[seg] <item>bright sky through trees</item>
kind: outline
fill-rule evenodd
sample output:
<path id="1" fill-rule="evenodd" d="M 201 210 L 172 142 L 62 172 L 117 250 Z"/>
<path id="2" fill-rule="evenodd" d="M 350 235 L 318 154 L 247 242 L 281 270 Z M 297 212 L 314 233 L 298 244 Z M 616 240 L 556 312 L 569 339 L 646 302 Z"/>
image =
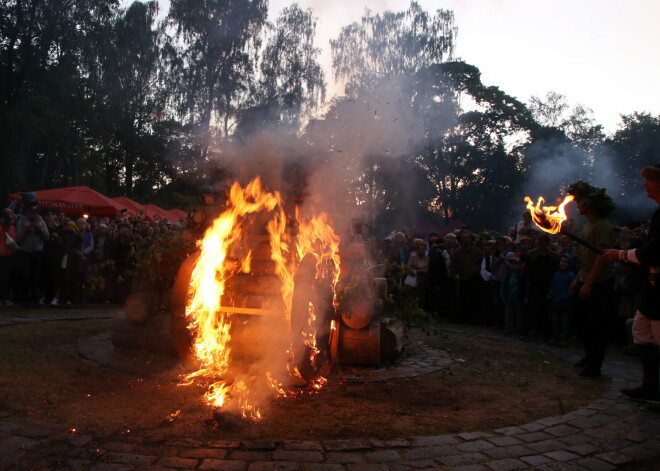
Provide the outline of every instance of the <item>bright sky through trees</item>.
<path id="1" fill-rule="evenodd" d="M 544 97 L 547 92 L 555 91 L 565 96 L 571 106 L 580 104 L 593 110 L 596 122 L 603 125 L 608 133 L 614 131 L 620 121 L 619 114 L 629 114 L 635 111 L 660 114 L 660 1 L 654 0 L 417 0 L 429 12 L 439 8 L 453 10 L 458 28 L 457 53 L 461 59 L 480 68 L 484 84 L 497 86 L 526 103 L 531 96 Z M 318 20 L 318 45 L 324 49 L 324 61 L 329 63 L 328 39 L 336 37 L 341 26 L 358 21 L 366 7 L 377 13 L 387 10 L 400 11 L 407 9 L 410 0 L 362 0 L 331 2 L 323 0 L 298 0 L 301 8 L 312 8 Z M 290 4 L 291 0 L 270 0 L 271 16 L 276 16 L 283 7 Z M 329 80 L 332 75 L 326 70 Z"/>

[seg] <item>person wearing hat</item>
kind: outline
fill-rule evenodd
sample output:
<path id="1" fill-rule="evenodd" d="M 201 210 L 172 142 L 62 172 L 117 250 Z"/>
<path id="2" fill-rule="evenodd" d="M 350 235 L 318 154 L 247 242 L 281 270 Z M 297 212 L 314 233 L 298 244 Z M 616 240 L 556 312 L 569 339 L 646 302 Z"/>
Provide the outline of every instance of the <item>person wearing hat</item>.
<path id="1" fill-rule="evenodd" d="M 641 265 L 648 272 L 642 288 L 641 298 L 633 322 L 633 341 L 639 348 L 643 371 L 643 380 L 640 386 L 633 388 L 625 388 L 620 391 L 630 399 L 646 401 L 660 401 L 659 369 L 660 365 L 659 357 L 660 333 L 660 280 L 657 275 L 660 271 L 660 164 L 653 166 L 646 166 L 641 170 L 641 174 L 644 179 L 644 187 L 647 196 L 656 202 L 659 206 L 652 215 L 647 239 L 641 248 L 626 250 L 609 249 L 603 254 L 602 258 L 611 262 L 618 261 L 624 263 L 632 263 Z"/>

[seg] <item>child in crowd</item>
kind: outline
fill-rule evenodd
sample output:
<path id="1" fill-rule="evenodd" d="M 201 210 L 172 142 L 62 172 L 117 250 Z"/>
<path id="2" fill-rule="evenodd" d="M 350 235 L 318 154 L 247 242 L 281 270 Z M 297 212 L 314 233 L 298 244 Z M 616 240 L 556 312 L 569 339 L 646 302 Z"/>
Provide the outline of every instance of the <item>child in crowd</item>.
<path id="1" fill-rule="evenodd" d="M 508 253 L 505 258 L 508 265 L 509 269 L 502 282 L 501 287 L 501 296 L 505 306 L 505 314 L 504 323 L 505 333 L 509 333 L 517 331 L 522 321 L 524 290 L 522 286 L 523 276 L 523 267 L 520 261 L 520 253 Z"/>
<path id="2" fill-rule="evenodd" d="M 569 291 L 569 287 L 576 277 L 575 273 L 569 269 L 571 262 L 570 255 L 566 254 L 560 257 L 559 262 L 559 270 L 554 273 L 548 294 L 552 310 L 552 337 L 548 340 L 547 345 L 553 345 L 566 346 L 571 334 L 570 329 L 571 322 L 570 315 L 573 305 L 573 296 Z"/>

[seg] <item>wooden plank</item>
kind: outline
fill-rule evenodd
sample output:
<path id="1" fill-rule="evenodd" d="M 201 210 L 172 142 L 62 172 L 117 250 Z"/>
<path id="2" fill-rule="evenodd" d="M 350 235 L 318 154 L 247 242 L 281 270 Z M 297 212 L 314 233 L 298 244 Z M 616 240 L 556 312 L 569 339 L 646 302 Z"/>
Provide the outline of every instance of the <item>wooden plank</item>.
<path id="1" fill-rule="evenodd" d="M 282 316 L 282 313 L 271 310 L 265 309 L 250 308 L 230 306 L 221 306 L 220 310 L 221 312 L 239 314 L 254 315 L 277 316 Z"/>

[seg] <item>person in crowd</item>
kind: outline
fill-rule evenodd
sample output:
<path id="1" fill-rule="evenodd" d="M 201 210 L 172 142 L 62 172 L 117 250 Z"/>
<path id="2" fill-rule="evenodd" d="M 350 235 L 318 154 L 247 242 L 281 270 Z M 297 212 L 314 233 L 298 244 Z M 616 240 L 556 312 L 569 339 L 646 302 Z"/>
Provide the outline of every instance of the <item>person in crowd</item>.
<path id="1" fill-rule="evenodd" d="M 25 209 L 25 214 L 18 219 L 16 228 L 17 242 L 20 247 L 17 262 L 20 275 L 20 284 L 18 288 L 18 298 L 24 304 L 37 304 L 40 297 L 40 280 L 43 255 L 44 243 L 49 237 L 48 229 L 43 219 L 38 213 L 38 204 L 34 203 Z"/>
<path id="2" fill-rule="evenodd" d="M 99 223 L 96 227 L 94 237 L 93 267 L 93 272 L 98 278 L 94 295 L 101 301 L 107 303 L 114 297 L 113 281 L 113 271 L 110 260 L 111 251 L 111 238 L 108 234 L 108 226 L 104 223 Z"/>
<path id="3" fill-rule="evenodd" d="M 480 312 L 481 304 L 480 294 L 482 291 L 480 270 L 482 255 L 482 251 L 474 245 L 474 238 L 471 230 L 462 230 L 459 239 L 460 246 L 453 251 L 451 262 L 453 277 L 457 285 L 458 302 L 457 315 L 460 321 L 468 323 L 475 323 Z"/>
<path id="4" fill-rule="evenodd" d="M 530 211 L 526 211 L 522 214 L 521 218 L 516 227 L 516 243 L 520 244 L 521 237 L 525 236 L 529 236 L 529 230 L 540 231 L 534 222 L 533 222 L 531 213 Z"/>
<path id="5" fill-rule="evenodd" d="M 70 221 L 70 219 L 67 214 L 63 211 L 58 211 L 56 215 L 57 219 L 57 224 L 59 232 L 60 231 L 64 230 L 68 225 Z"/>
<path id="6" fill-rule="evenodd" d="M 389 249 L 388 257 L 388 261 L 392 264 L 405 265 L 408 261 L 410 253 L 405 233 L 401 231 L 395 233 L 392 239 L 392 244 Z"/>
<path id="7" fill-rule="evenodd" d="M 16 241 L 16 232 L 11 215 L 11 210 L 7 211 L 0 212 L 0 306 L 11 306 L 13 303 L 10 297 L 10 284 L 11 274 L 14 267 L 15 253 L 19 248 Z"/>
<path id="8" fill-rule="evenodd" d="M 505 253 L 510 253 L 508 252 L 515 253 L 518 249 L 518 247 L 514 239 L 508 236 L 504 236 L 503 239 L 504 239 L 505 249 Z"/>
<path id="9" fill-rule="evenodd" d="M 519 332 L 518 325 L 522 317 L 524 294 L 523 266 L 521 263 L 521 258 L 519 253 L 508 253 L 505 257 L 505 262 L 508 268 L 507 272 L 502 282 L 500 295 L 505 306 L 504 323 L 505 334 Z"/>
<path id="10" fill-rule="evenodd" d="M 159 226 L 157 225 L 150 225 L 146 227 L 144 231 L 143 238 L 146 243 L 153 243 L 153 242 L 157 237 L 157 230 L 159 230 Z"/>
<path id="11" fill-rule="evenodd" d="M 520 254 L 521 259 L 521 263 L 526 263 L 527 255 L 529 251 L 533 248 L 533 242 L 532 238 L 526 235 L 524 235 L 519 237 L 516 249 L 514 251 Z"/>
<path id="12" fill-rule="evenodd" d="M 552 324 L 549 300 L 546 298 L 554 274 L 557 269 L 559 257 L 550 247 L 550 236 L 546 233 L 542 233 L 537 236 L 537 247 L 530 250 L 527 255 L 525 272 L 527 279 L 527 299 L 524 328 L 530 334 L 530 329 L 537 331 L 546 342 L 551 338 L 551 328 Z"/>
<path id="13" fill-rule="evenodd" d="M 614 278 L 612 268 L 604 263 L 596 263 L 598 253 L 581 244 L 579 255 L 580 268 L 577 277 L 571 285 L 571 292 L 578 294 L 575 309 L 578 333 L 583 342 L 585 356 L 574 365 L 583 369 L 577 375 L 582 378 L 597 378 L 601 376 L 601 369 L 610 335 L 609 328 L 614 311 L 613 306 L 613 288 Z M 607 217 L 615 206 L 612 200 L 603 189 L 596 188 L 583 181 L 579 181 L 569 186 L 568 193 L 574 195 L 580 215 L 586 218 L 587 222 L 580 232 L 580 238 L 593 247 L 599 250 L 605 250 L 613 247 L 614 239 L 613 228 Z"/>
<path id="14" fill-rule="evenodd" d="M 486 293 L 486 299 L 490 306 L 491 313 L 490 320 L 493 327 L 497 329 L 504 329 L 504 320 L 505 308 L 501 296 L 501 286 L 508 271 L 508 266 L 505 260 L 507 253 L 505 245 L 506 241 L 503 237 L 499 237 L 495 242 L 493 252 L 489 264 L 484 263 L 487 260 L 482 261 L 482 278 L 487 281 L 488 289 Z"/>
<path id="15" fill-rule="evenodd" d="M 78 237 L 76 224 L 70 221 L 59 233 L 60 242 L 57 267 L 57 290 L 51 304 L 55 306 L 59 304 L 65 304 L 69 305 L 74 302 L 76 294 L 76 289 L 74 275 L 74 265 L 76 261 L 77 254 L 75 248 Z"/>
<path id="16" fill-rule="evenodd" d="M 25 202 L 27 198 L 25 193 L 19 193 L 17 197 L 9 204 L 8 208 L 15 216 L 17 218 L 23 214 L 23 210 Z"/>
<path id="17" fill-rule="evenodd" d="M 124 302 L 130 293 L 132 281 L 133 257 L 132 258 L 133 248 L 133 242 L 132 227 L 127 222 L 123 222 L 118 225 L 116 234 L 112 237 L 111 250 L 110 255 L 114 265 L 114 271 L 115 279 L 113 284 L 115 288 L 115 300 L 118 302 Z"/>
<path id="18" fill-rule="evenodd" d="M 559 247 L 557 253 L 560 256 L 567 256 L 569 261 L 569 269 L 575 273 L 577 272 L 577 243 L 573 244 L 575 243 L 569 237 L 565 235 L 561 235 L 559 238 Z"/>
<path id="19" fill-rule="evenodd" d="M 44 247 L 42 273 L 42 284 L 43 296 L 39 304 L 53 303 L 57 305 L 57 298 L 61 283 L 61 278 L 60 267 L 62 259 L 62 250 L 60 236 L 59 220 L 54 216 L 45 219 L 46 225 L 49 231 L 49 238 L 44 243 Z"/>
<path id="20" fill-rule="evenodd" d="M 508 237 L 510 239 L 514 241 L 516 240 L 516 226 L 512 226 L 508 228 L 507 233 L 504 237 Z"/>
<path id="21" fill-rule="evenodd" d="M 484 317 L 491 319 L 495 317 L 493 313 L 495 302 L 492 297 L 493 288 L 492 277 L 492 272 L 494 268 L 495 260 L 496 256 L 495 252 L 496 246 L 496 241 L 492 238 L 487 240 L 483 241 L 483 255 L 481 263 L 480 273 L 483 281 Z M 495 299 L 499 299 L 499 288 L 497 294 Z"/>
<path id="22" fill-rule="evenodd" d="M 570 318 L 573 307 L 573 296 L 570 292 L 569 288 L 575 279 L 575 273 L 570 270 L 570 259 L 568 254 L 565 254 L 560 257 L 558 262 L 559 268 L 553 275 L 547 296 L 551 304 L 552 314 L 552 334 L 550 338 L 547 342 L 548 345 L 559 345 L 561 348 L 567 346 L 571 336 L 571 323 Z"/>
<path id="23" fill-rule="evenodd" d="M 612 265 L 614 272 L 614 288 L 618 307 L 614 325 L 612 327 L 613 339 L 619 347 L 624 348 L 624 352 L 630 352 L 635 350 L 631 329 L 634 317 L 636 312 L 640 294 L 644 279 L 644 273 L 643 268 L 639 265 L 615 261 Z M 618 244 L 616 248 L 620 250 L 627 250 L 638 248 L 639 244 L 633 246 L 632 232 L 625 227 L 618 233 Z"/>
<path id="24" fill-rule="evenodd" d="M 451 232 L 445 235 L 444 240 L 444 252 L 447 256 L 446 260 L 447 270 L 447 296 L 445 302 L 445 310 L 450 319 L 456 319 L 458 315 L 458 286 L 453 275 L 452 262 L 452 256 L 454 251 L 458 248 L 457 237 L 455 233 Z"/>
<path id="25" fill-rule="evenodd" d="M 30 208 L 38 206 L 38 202 L 36 194 L 33 192 L 29 192 L 27 193 L 22 193 L 14 200 L 8 206 L 10 210 L 14 213 L 16 218 L 25 214 Z"/>
<path id="26" fill-rule="evenodd" d="M 431 248 L 431 242 L 432 240 L 436 240 L 440 239 L 438 233 L 434 232 L 429 232 L 427 236 L 426 251 L 427 255 L 430 252 Z"/>
<path id="27" fill-rule="evenodd" d="M 443 247 L 444 241 L 437 235 L 429 236 L 429 250 L 428 254 L 429 262 L 427 277 L 426 305 L 429 313 L 437 319 L 446 315 L 447 282 L 448 278 L 447 263 L 448 255 Z"/>
<path id="28" fill-rule="evenodd" d="M 531 240 L 531 246 L 530 250 L 537 247 L 538 243 L 538 238 L 542 231 L 531 229 L 527 231 L 527 235 Z"/>
<path id="29" fill-rule="evenodd" d="M 71 267 L 71 272 L 72 302 L 78 304 L 85 301 L 84 288 L 87 286 L 93 261 L 94 239 L 89 224 L 85 218 L 82 217 L 76 220 L 76 236 L 74 240 Z"/>
<path id="30" fill-rule="evenodd" d="M 428 309 L 424 302 L 426 298 L 427 281 L 427 277 L 429 266 L 429 257 L 426 251 L 426 244 L 423 239 L 416 238 L 418 239 L 414 239 L 414 249 L 410 254 L 407 266 L 407 274 L 415 278 L 416 280 L 416 285 L 413 290 L 422 307 L 426 310 Z"/>
<path id="31" fill-rule="evenodd" d="M 633 336 L 635 344 L 638 345 L 643 369 L 642 385 L 632 388 L 624 388 L 621 392 L 630 399 L 655 402 L 660 401 L 659 367 L 660 323 L 660 283 L 657 276 L 660 271 L 660 207 L 652 215 L 647 241 L 642 246 L 636 249 L 621 250 L 611 249 L 606 251 L 601 258 L 611 262 L 618 261 L 641 265 L 647 272 L 642 290 L 639 305 L 633 323 Z M 660 164 L 644 167 L 641 172 L 647 196 L 660 206 Z"/>

